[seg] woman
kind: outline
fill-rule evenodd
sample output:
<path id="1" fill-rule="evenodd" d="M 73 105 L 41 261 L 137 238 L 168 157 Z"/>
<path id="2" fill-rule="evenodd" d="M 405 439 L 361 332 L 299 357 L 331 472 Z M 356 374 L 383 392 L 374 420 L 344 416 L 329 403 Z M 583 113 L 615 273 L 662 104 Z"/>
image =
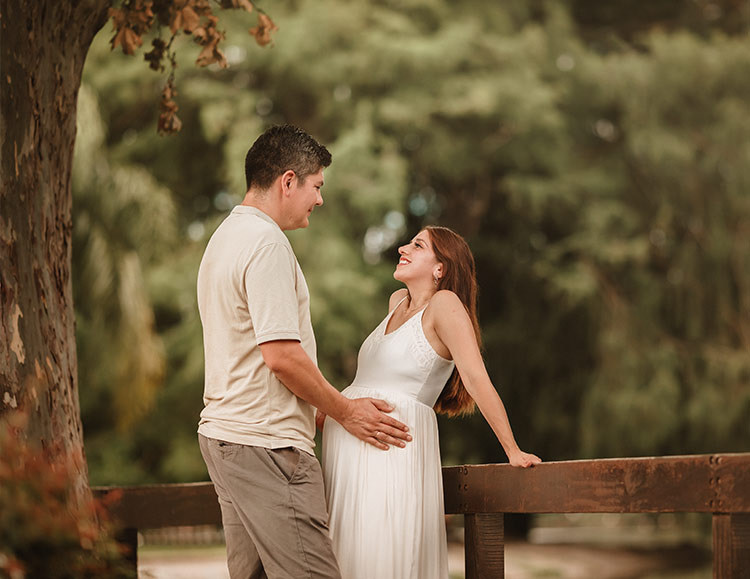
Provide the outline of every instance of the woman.
<path id="1" fill-rule="evenodd" d="M 475 402 L 497 436 L 513 466 L 529 467 L 542 461 L 536 456 L 522 452 L 514 439 L 504 406 L 489 378 L 481 356 L 476 311 L 476 284 L 474 259 L 464 239 L 445 227 L 426 227 L 408 244 L 399 248 L 400 259 L 393 276 L 407 286 L 391 295 L 388 315 L 360 347 L 356 380 L 342 393 L 349 398 L 370 397 L 382 398 L 396 407 L 391 415 L 409 426 L 414 439 L 405 445 L 381 431 L 372 433 L 377 443 L 394 445 L 387 453 L 350 435 L 333 420 L 326 421 L 323 433 L 323 464 L 330 518 L 330 532 L 343 579 L 435 579 L 448 577 L 441 466 L 435 410 L 452 416 L 473 411 Z M 320 414 L 318 423 L 322 428 L 325 417 Z"/>

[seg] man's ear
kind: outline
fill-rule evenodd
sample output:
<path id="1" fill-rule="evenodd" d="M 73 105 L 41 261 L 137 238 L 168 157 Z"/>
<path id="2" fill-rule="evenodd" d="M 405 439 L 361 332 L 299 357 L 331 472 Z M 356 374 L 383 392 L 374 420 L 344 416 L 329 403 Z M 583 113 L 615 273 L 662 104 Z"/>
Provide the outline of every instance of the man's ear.
<path id="1" fill-rule="evenodd" d="M 297 177 L 294 171 L 290 170 L 286 170 L 281 177 L 281 182 L 282 191 L 285 195 L 290 191 Z"/>

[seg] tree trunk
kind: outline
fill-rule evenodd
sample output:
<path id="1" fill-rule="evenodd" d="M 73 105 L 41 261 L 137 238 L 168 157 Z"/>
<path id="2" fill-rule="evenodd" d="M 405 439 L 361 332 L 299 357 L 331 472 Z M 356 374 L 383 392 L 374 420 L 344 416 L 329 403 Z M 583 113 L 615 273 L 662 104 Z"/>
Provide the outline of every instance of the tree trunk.
<path id="1" fill-rule="evenodd" d="M 1 81 L 0 167 L 2 182 L 0 193 L 0 422 L 17 410 L 28 415 L 26 435 L 30 441 L 38 441 L 53 452 L 83 452 L 77 384 L 74 313 L 71 280 L 71 170 L 76 127 L 77 99 L 85 57 L 95 34 L 105 24 L 110 0 L 0 0 L 0 53 Z M 76 487 L 79 491 L 87 488 L 87 468 L 82 460 Z"/>

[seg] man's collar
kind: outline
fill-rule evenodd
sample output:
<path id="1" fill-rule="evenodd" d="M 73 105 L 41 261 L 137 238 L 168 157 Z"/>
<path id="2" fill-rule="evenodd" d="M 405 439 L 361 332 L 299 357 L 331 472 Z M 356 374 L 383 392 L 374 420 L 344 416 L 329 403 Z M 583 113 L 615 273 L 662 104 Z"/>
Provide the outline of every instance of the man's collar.
<path id="1" fill-rule="evenodd" d="M 260 209 L 254 206 L 244 205 L 237 205 L 232 209 L 232 214 L 252 214 L 280 228 L 278 224 L 274 219 Z"/>

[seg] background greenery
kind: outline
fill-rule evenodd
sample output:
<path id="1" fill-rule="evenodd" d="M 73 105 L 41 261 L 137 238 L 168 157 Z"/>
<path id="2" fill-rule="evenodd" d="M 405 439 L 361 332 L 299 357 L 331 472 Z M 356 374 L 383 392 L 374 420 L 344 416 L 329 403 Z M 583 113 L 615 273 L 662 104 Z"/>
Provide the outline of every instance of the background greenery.
<path id="1" fill-rule="evenodd" d="M 197 51 L 186 40 L 178 46 L 177 97 L 184 128 L 176 137 L 157 137 L 158 96 L 165 77 L 148 70 L 140 55 L 128 57 L 109 51 L 109 28 L 99 35 L 88 57 L 79 104 L 79 126 L 74 174 L 74 286 L 77 316 L 81 404 L 92 485 L 206 480 L 195 434 L 202 393 L 203 351 L 194 287 L 200 257 L 210 234 L 244 192 L 243 159 L 248 146 L 266 126 L 284 121 L 302 126 L 330 147 L 335 161 L 326 173 L 325 205 L 314 213 L 310 228 L 290 235 L 311 289 L 320 365 L 333 384 L 343 388 L 354 377 L 357 347 L 386 312 L 397 246 L 429 222 L 451 226 L 468 238 L 477 258 L 480 282 L 480 312 L 488 369 L 507 406 L 520 445 L 547 460 L 750 450 L 750 73 L 750 10 L 746 2 L 697 0 L 637 2 L 509 0 L 505 2 L 424 0 L 290 0 L 263 4 L 280 28 L 272 48 L 259 49 L 245 30 L 255 24 L 253 16 L 226 12 L 228 70 L 194 68 Z M 441 422 L 444 463 L 504 461 L 503 451 L 480 416 Z"/>

